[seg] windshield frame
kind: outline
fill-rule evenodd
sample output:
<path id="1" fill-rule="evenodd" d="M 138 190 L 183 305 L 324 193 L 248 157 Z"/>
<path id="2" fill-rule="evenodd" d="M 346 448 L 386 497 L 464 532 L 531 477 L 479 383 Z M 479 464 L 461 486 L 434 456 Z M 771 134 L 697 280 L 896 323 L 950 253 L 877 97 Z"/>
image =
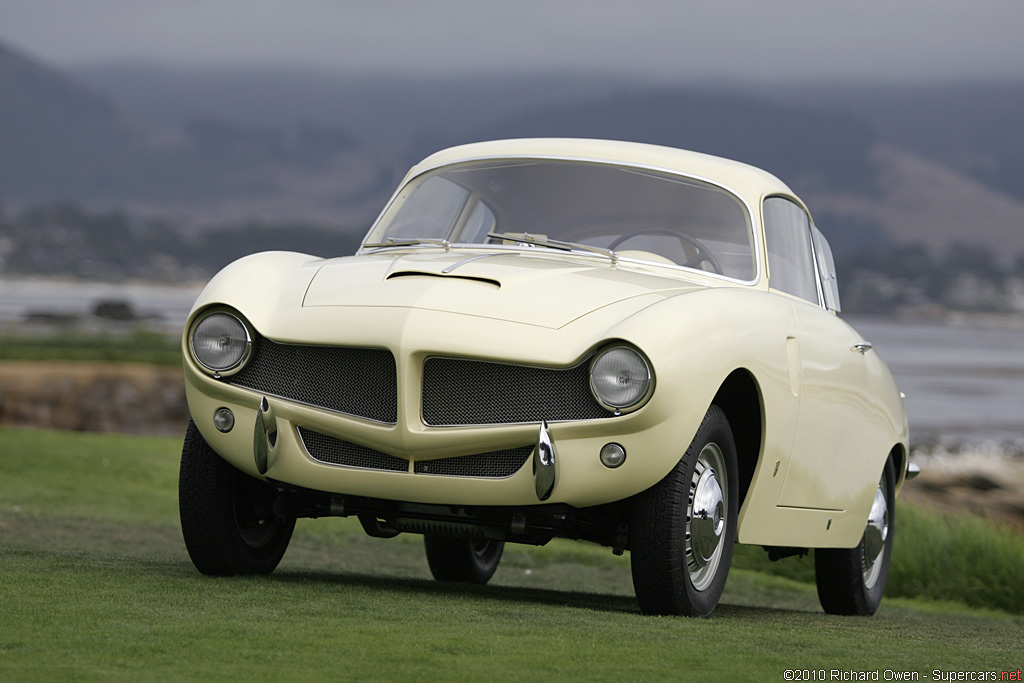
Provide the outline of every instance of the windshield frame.
<path id="1" fill-rule="evenodd" d="M 526 250 L 543 249 L 545 253 L 599 258 L 613 265 L 632 263 L 703 275 L 712 278 L 745 285 L 757 285 L 763 281 L 763 249 L 760 223 L 750 201 L 742 194 L 720 181 L 701 175 L 661 166 L 636 163 L 612 159 L 569 155 L 537 154 L 510 154 L 469 156 L 453 161 L 415 168 L 400 183 L 364 236 L 356 255 L 364 255 L 399 249 L 439 249 L 438 244 L 427 241 L 412 245 L 379 246 L 369 247 L 364 246 L 407 186 L 426 175 L 442 169 L 492 162 L 540 162 L 549 161 L 593 164 L 664 175 L 704 184 L 728 194 L 743 207 L 748 222 L 754 266 L 754 276 L 748 280 L 691 267 L 618 255 L 613 259 L 585 250 L 567 250 L 539 245 L 525 247 L 521 245 L 453 242 L 443 249 L 506 250 L 521 252 Z"/>

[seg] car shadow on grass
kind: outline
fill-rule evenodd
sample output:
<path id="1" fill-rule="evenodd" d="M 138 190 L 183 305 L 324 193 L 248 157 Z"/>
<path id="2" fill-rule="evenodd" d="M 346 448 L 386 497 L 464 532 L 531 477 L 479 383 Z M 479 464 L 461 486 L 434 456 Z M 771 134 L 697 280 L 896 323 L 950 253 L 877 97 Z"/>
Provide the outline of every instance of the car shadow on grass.
<path id="1" fill-rule="evenodd" d="M 483 603 L 490 602 L 507 606 L 516 603 L 555 607 L 565 607 L 619 614 L 641 615 L 636 599 L 630 596 L 541 588 L 495 585 L 477 585 L 449 582 L 440 582 L 427 579 L 354 573 L 318 571 L 279 570 L 265 580 L 279 584 L 322 584 L 327 591 L 338 590 L 380 591 L 394 594 L 419 595 L 426 599 L 437 598 L 449 605 L 454 600 Z M 771 606 L 743 605 L 721 603 L 713 614 L 713 618 L 740 619 L 774 619 L 796 615 L 809 616 L 815 612 L 806 609 Z"/>

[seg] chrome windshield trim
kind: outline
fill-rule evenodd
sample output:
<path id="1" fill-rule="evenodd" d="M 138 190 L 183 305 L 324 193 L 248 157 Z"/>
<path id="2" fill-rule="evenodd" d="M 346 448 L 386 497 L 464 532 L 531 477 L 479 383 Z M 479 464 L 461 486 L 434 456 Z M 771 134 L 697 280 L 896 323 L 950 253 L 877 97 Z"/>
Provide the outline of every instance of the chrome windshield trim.
<path id="1" fill-rule="evenodd" d="M 451 250 L 452 244 L 447 239 L 427 238 L 414 238 L 402 239 L 388 238 L 384 241 L 386 242 L 363 244 L 360 249 L 371 249 L 375 250 L 379 249 L 405 247 L 412 247 L 424 245 L 443 247 L 446 252 Z"/>

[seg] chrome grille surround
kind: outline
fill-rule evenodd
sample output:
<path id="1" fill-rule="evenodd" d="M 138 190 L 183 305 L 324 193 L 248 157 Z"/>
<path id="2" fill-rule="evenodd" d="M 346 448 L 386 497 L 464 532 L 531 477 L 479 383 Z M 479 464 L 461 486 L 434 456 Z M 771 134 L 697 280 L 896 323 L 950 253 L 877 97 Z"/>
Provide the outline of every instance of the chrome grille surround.
<path id="1" fill-rule="evenodd" d="M 274 342 L 257 334 L 254 338 L 252 356 L 247 365 L 236 374 L 224 379 L 227 383 L 256 391 L 269 396 L 275 396 L 331 411 L 387 424 L 397 424 L 397 369 L 393 354 L 385 349 L 332 346 L 285 344 Z"/>
<path id="2" fill-rule="evenodd" d="M 470 455 L 419 461 L 414 463 L 414 473 L 427 475 L 484 478 L 505 478 L 513 475 L 525 465 L 533 451 L 533 445 Z M 298 432 L 306 450 L 312 458 L 320 462 L 354 468 L 396 472 L 409 472 L 409 461 L 404 459 L 320 433 L 300 426 Z"/>
<path id="3" fill-rule="evenodd" d="M 570 368 L 551 368 L 436 356 L 424 360 L 422 390 L 422 419 L 428 426 L 454 426 L 551 422 L 607 418 L 614 415 L 599 404 L 591 392 L 589 382 L 589 358 Z"/>

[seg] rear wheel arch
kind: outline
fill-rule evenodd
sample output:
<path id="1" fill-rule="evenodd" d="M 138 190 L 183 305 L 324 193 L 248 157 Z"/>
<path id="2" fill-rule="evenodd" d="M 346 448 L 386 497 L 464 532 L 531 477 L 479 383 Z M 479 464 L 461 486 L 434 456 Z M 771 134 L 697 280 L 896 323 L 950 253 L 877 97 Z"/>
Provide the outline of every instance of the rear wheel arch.
<path id="1" fill-rule="evenodd" d="M 713 400 L 713 404 L 719 406 L 725 413 L 732 430 L 736 447 L 739 473 L 739 509 L 743 505 L 761 452 L 763 429 L 763 404 L 759 386 L 753 375 L 747 369 L 741 368 L 732 372 L 722 384 Z"/>

